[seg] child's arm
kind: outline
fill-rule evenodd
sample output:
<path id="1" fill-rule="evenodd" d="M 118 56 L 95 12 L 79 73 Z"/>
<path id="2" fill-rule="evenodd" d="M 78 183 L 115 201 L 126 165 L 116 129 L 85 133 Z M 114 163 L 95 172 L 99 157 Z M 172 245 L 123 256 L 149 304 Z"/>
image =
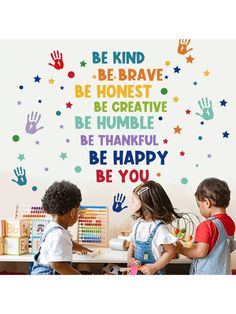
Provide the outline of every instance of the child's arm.
<path id="1" fill-rule="evenodd" d="M 158 261 L 152 264 L 146 264 L 142 266 L 141 271 L 146 275 L 150 275 L 155 273 L 160 270 L 164 267 L 174 258 L 175 258 L 176 254 L 175 246 L 172 244 L 163 244 L 164 252 Z"/>
<path id="2" fill-rule="evenodd" d="M 134 246 L 132 242 L 130 242 L 130 243 L 127 254 L 127 263 L 129 267 L 132 263 L 136 262 L 135 261 L 134 256 Z"/>
<path id="3" fill-rule="evenodd" d="M 62 275 L 81 275 L 81 273 L 66 262 L 50 262 L 49 265 L 58 273 Z"/>
<path id="4" fill-rule="evenodd" d="M 190 258 L 201 258 L 205 257 L 208 253 L 209 248 L 209 244 L 208 243 L 204 243 L 200 242 L 195 244 L 190 248 L 187 248 L 183 246 L 181 242 L 177 241 L 176 246 L 177 244 L 177 249 L 179 253 Z"/>
<path id="5" fill-rule="evenodd" d="M 83 254 L 87 254 L 87 252 L 91 252 L 93 251 L 85 247 L 74 241 L 72 241 L 72 250 L 76 252 L 79 252 Z"/>

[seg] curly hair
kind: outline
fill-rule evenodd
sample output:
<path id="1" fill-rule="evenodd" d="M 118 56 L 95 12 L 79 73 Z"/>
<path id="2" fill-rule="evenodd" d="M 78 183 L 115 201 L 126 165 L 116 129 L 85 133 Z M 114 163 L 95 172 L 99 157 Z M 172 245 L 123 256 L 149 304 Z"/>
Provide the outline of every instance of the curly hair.
<path id="1" fill-rule="evenodd" d="M 141 184 L 135 188 L 133 192 L 138 196 L 141 202 L 141 208 L 132 216 L 134 219 L 143 218 L 148 214 L 154 220 L 161 220 L 167 224 L 169 224 L 176 218 L 181 218 L 181 214 L 178 214 L 172 204 L 167 194 L 163 188 L 160 184 L 154 181 L 148 181 L 142 184 Z"/>
<path id="2" fill-rule="evenodd" d="M 202 181 L 197 188 L 195 195 L 198 201 L 202 201 L 206 198 L 212 201 L 214 206 L 218 207 L 227 208 L 229 205 L 231 192 L 226 182 L 216 178 L 212 177 L 213 178 L 208 178 Z"/>
<path id="3" fill-rule="evenodd" d="M 82 200 L 81 192 L 79 188 L 74 184 L 64 180 L 60 182 L 54 182 L 46 191 L 42 199 L 42 207 L 45 211 L 47 213 L 53 215 L 63 215 L 69 212 L 72 208 L 76 208 L 79 207 Z"/>

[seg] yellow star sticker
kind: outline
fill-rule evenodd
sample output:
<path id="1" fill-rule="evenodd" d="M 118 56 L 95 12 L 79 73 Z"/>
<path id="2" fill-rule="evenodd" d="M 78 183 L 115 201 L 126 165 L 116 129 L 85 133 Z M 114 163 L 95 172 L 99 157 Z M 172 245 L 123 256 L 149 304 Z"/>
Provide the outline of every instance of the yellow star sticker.
<path id="1" fill-rule="evenodd" d="M 207 70 L 205 71 L 204 72 L 204 76 L 209 76 L 210 72 Z"/>
<path id="2" fill-rule="evenodd" d="M 52 77 L 51 79 L 47 80 L 49 81 L 49 84 L 53 85 L 55 81 Z"/>
<path id="3" fill-rule="evenodd" d="M 173 102 L 178 102 L 179 100 L 180 99 L 176 96 L 174 97 L 173 98 Z"/>

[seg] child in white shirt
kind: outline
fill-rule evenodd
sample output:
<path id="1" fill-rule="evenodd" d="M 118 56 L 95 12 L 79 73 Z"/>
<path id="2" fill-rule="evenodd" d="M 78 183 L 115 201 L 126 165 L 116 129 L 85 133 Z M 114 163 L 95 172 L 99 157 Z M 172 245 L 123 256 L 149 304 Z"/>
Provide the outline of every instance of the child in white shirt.
<path id="1" fill-rule="evenodd" d="M 38 253 L 34 257 L 34 263 L 30 274 L 37 275 L 71 274 L 79 275 L 81 273 L 71 266 L 73 251 L 77 251 L 83 254 L 87 254 L 87 252 L 91 252 L 89 249 L 79 244 L 72 240 L 72 235 L 67 229 L 78 221 L 80 204 L 82 199 L 80 189 L 75 185 L 67 181 L 54 182 L 47 190 L 42 200 L 42 207 L 47 213 L 52 215 L 52 220 L 45 229 L 44 234 L 41 240 Z"/>
<path id="2" fill-rule="evenodd" d="M 165 274 L 165 267 L 176 255 L 175 245 L 177 238 L 170 234 L 166 225 L 171 223 L 176 218 L 181 218 L 176 212 L 168 196 L 163 188 L 160 184 L 153 181 L 148 181 L 145 183 L 140 185 L 134 189 L 132 198 L 134 203 L 133 214 L 133 218 L 137 219 L 137 223 L 134 224 L 132 233 L 130 235 L 129 239 L 131 243 L 128 250 L 128 267 L 137 262 L 141 265 L 140 270 L 137 274 L 143 274 L 147 275 L 154 274 Z"/>

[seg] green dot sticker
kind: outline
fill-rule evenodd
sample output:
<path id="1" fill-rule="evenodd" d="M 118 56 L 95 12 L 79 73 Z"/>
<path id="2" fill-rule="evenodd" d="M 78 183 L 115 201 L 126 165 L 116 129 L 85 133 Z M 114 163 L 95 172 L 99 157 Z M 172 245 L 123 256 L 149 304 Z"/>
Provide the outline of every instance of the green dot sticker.
<path id="1" fill-rule="evenodd" d="M 74 170 L 76 173 L 80 173 L 82 169 L 80 166 L 76 166 L 74 169 Z"/>
<path id="2" fill-rule="evenodd" d="M 188 179 L 184 177 L 184 178 L 181 179 L 181 183 L 184 185 L 186 185 L 188 183 Z"/>
<path id="3" fill-rule="evenodd" d="M 12 139 L 14 142 L 18 142 L 20 139 L 21 138 L 17 135 L 14 135 L 12 138 Z"/>
<path id="4" fill-rule="evenodd" d="M 161 94 L 164 95 L 166 95 L 168 92 L 167 88 L 162 88 L 161 90 Z"/>

